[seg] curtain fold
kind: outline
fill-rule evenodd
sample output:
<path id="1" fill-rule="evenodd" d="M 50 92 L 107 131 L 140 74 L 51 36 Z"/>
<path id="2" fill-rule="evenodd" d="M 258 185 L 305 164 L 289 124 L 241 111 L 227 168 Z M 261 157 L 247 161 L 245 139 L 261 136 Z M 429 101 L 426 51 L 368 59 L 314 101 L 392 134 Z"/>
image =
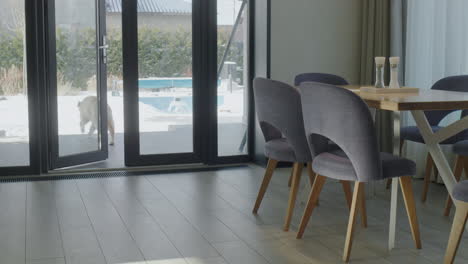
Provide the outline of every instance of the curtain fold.
<path id="1" fill-rule="evenodd" d="M 466 10 L 468 10 L 468 1 L 464 0 L 410 0 L 407 4 L 407 15 L 405 75 L 405 84 L 408 86 L 418 87 L 421 89 L 429 89 L 436 81 L 447 76 L 468 74 L 468 16 L 466 16 Z M 405 156 L 416 161 L 418 166 L 418 176 L 422 176 L 427 150 L 423 144 L 408 143 L 405 152 Z M 442 125 L 449 124 L 460 117 L 460 112 L 454 112 L 442 121 Z M 444 146 L 443 149 L 449 160 L 453 160 L 453 155 L 450 146 Z M 407 114 L 404 119 L 404 125 L 414 125 L 413 118 Z"/>
<path id="2" fill-rule="evenodd" d="M 391 27 L 390 42 L 391 56 L 396 56 L 400 57 L 399 78 L 400 85 L 404 85 L 405 81 L 405 70 L 406 48 L 406 40 L 407 8 L 407 0 L 391 0 Z"/>
<path id="3" fill-rule="evenodd" d="M 391 9 L 390 0 L 363 0 L 362 41 L 360 76 L 360 84 L 373 84 L 375 77 L 374 57 L 379 56 L 389 57 L 390 53 L 390 21 Z M 392 152 L 392 125 L 391 112 L 385 111 L 376 111 L 376 127 L 379 140 L 379 144 L 382 151 Z M 387 65 L 385 77 L 385 83 L 388 83 L 389 70 Z"/>

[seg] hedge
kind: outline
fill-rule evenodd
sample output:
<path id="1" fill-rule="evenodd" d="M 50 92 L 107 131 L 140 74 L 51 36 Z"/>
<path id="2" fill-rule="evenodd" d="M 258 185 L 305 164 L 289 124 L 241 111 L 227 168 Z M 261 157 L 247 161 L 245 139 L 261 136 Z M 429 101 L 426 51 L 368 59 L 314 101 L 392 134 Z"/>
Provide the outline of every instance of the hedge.
<path id="1" fill-rule="evenodd" d="M 138 37 L 139 61 L 139 78 L 156 77 L 188 77 L 192 75 L 192 35 L 190 31 L 181 29 L 174 31 L 166 31 L 153 27 L 144 27 L 139 29 Z M 72 30 L 58 29 L 56 35 L 57 69 L 63 80 L 78 90 L 85 90 L 89 80 L 95 76 L 95 32 L 90 29 L 76 29 Z M 23 69 L 23 35 L 20 31 L 12 33 L 0 32 L 0 71 L 7 71 L 12 68 Z M 120 30 L 112 29 L 107 34 L 109 47 L 107 68 L 108 76 L 122 77 L 122 38 Z M 241 42 L 234 42 L 226 59 L 237 62 L 238 66 L 242 67 L 243 57 L 243 46 Z M 220 30 L 218 34 L 218 63 L 220 62 L 230 34 L 229 30 Z"/>

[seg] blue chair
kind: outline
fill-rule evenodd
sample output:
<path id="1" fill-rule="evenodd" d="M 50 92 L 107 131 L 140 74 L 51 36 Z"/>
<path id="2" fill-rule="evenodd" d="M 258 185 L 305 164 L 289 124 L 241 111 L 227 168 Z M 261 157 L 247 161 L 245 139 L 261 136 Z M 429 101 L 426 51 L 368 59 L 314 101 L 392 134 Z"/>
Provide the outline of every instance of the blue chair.
<path id="1" fill-rule="evenodd" d="M 348 85 L 349 83 L 342 77 L 337 75 L 325 73 L 303 73 L 296 76 L 294 81 L 294 85 L 297 86 L 304 82 L 316 82 L 328 84 L 333 85 Z"/>
<path id="2" fill-rule="evenodd" d="M 306 135 L 313 160 L 312 165 L 313 170 L 317 173 L 297 235 L 297 239 L 302 237 L 323 186 L 327 178 L 350 181 L 355 182 L 354 190 L 343 257 L 343 261 L 349 261 L 356 215 L 360 204 L 365 200 L 364 193 L 364 183 L 374 181 L 395 178 L 399 178 L 413 237 L 417 248 L 421 248 L 420 232 L 417 218 L 411 180 L 416 171 L 416 165 L 413 161 L 389 154 L 379 152 L 374 123 L 367 104 L 355 93 L 346 89 L 319 83 L 307 82 L 300 85 L 301 98 Z M 330 151 L 328 147 L 329 140 L 334 143 L 340 148 Z"/>
<path id="3" fill-rule="evenodd" d="M 279 161 L 288 162 L 293 163 L 293 176 L 285 222 L 283 230 L 288 231 L 292 217 L 304 162 L 308 164 L 308 169 L 309 179 L 312 185 L 314 181 L 314 174 L 312 171 L 311 163 L 312 159 L 305 134 L 300 97 L 299 92 L 296 88 L 284 83 L 263 78 L 256 78 L 253 85 L 254 89 L 254 98 L 256 111 L 260 126 L 265 139 L 265 155 L 268 159 L 267 168 L 254 206 L 253 213 L 257 213 L 274 171 Z M 344 190 L 345 196 L 349 204 L 351 203 L 351 188 L 349 182 L 341 181 Z"/>
<path id="4" fill-rule="evenodd" d="M 461 75 L 459 76 L 453 76 L 444 78 L 436 82 L 430 89 L 439 90 L 468 92 L 468 75 Z M 424 143 L 422 136 L 416 126 L 410 126 L 401 128 L 400 154 L 405 141 L 410 141 L 420 143 Z M 443 110 L 439 111 L 426 111 L 425 114 L 434 132 L 441 129 L 440 122 L 449 114 L 457 110 Z M 421 199 L 423 203 L 426 201 L 430 182 L 432 169 L 435 168 L 431 155 L 428 153 L 426 161 L 426 167 L 424 181 L 424 186 Z M 468 139 L 468 133 L 465 131 L 444 141 L 440 144 L 451 145 L 463 139 Z M 461 112 L 461 117 L 467 116 L 468 111 L 465 110 Z M 389 182 L 387 182 L 387 187 L 389 187 Z"/>
<path id="5" fill-rule="evenodd" d="M 454 261 L 466 224 L 468 217 L 468 181 L 464 181 L 457 184 L 454 188 L 452 193 L 456 204 L 457 204 L 455 216 L 453 222 L 448 244 L 444 261 L 444 264 L 452 264 Z"/>

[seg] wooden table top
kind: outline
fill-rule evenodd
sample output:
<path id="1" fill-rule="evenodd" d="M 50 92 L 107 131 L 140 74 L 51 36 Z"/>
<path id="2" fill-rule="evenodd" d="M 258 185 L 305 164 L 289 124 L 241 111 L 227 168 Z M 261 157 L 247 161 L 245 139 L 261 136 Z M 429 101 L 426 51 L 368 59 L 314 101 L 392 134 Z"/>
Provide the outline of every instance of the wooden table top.
<path id="1" fill-rule="evenodd" d="M 400 94 L 396 93 L 388 94 L 382 94 L 364 93 L 359 91 L 360 85 L 347 85 L 341 87 L 355 91 L 370 107 L 378 109 L 393 111 L 425 110 L 441 110 L 468 109 L 468 93 L 425 89 L 420 89 L 418 93 L 404 93 Z"/>

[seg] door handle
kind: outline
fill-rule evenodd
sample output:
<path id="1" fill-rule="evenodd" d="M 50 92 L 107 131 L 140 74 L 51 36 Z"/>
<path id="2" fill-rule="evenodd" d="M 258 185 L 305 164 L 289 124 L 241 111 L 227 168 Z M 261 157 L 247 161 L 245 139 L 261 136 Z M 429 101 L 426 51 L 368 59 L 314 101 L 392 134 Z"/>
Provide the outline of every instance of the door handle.
<path id="1" fill-rule="evenodd" d="M 105 35 L 103 36 L 102 45 L 97 47 L 99 48 L 97 49 L 102 50 L 102 61 L 105 65 L 107 62 L 107 50 L 109 47 L 109 45 L 107 43 L 106 37 Z"/>

